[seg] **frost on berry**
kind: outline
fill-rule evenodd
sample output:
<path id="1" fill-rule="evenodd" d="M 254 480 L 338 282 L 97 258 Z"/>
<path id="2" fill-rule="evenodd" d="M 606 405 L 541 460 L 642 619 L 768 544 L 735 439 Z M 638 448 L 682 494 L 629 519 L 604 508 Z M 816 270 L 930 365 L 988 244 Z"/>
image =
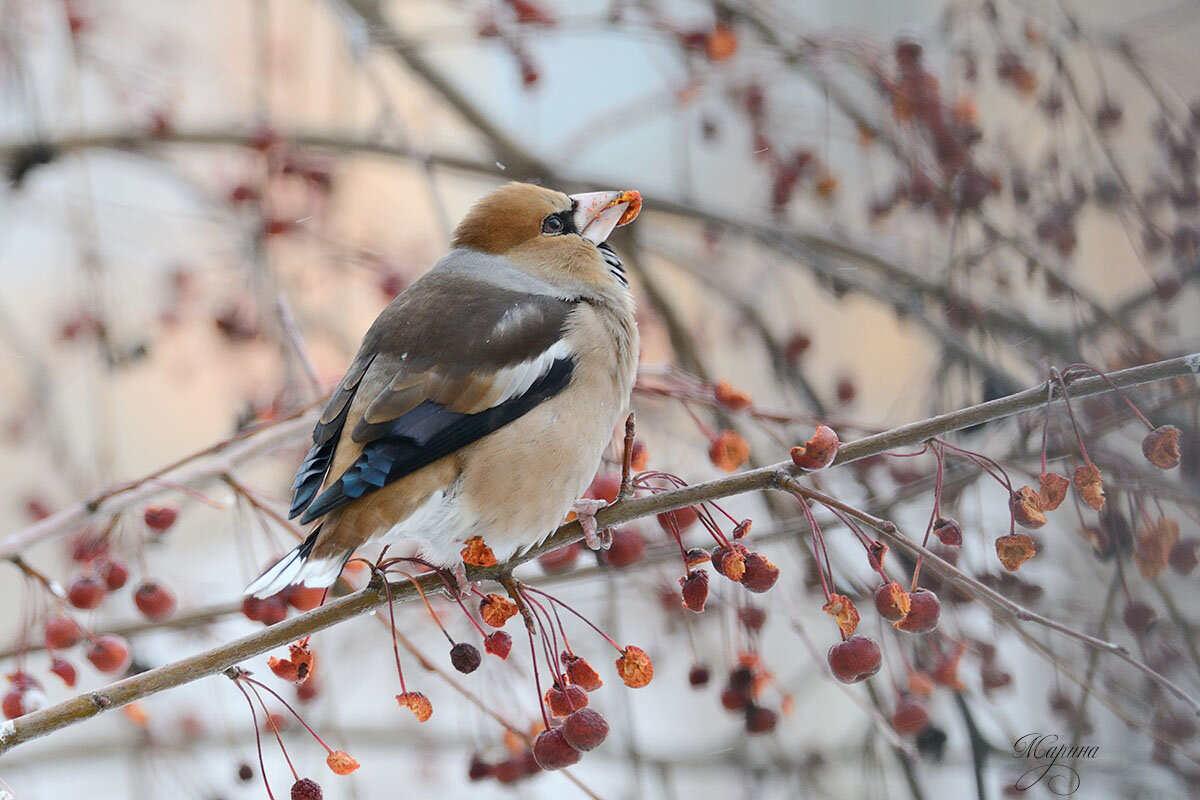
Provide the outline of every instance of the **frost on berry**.
<path id="1" fill-rule="evenodd" d="M 892 714 L 891 721 L 893 727 L 899 734 L 913 736 L 925 729 L 929 723 L 929 714 L 924 700 L 919 696 L 912 694 L 906 694 L 902 696 Z"/>
<path id="2" fill-rule="evenodd" d="M 1171 425 L 1165 425 L 1157 428 L 1146 435 L 1142 442 L 1142 451 L 1146 459 L 1155 466 L 1161 469 L 1171 469 L 1179 465 L 1181 458 L 1179 444 L 1181 433 L 1180 429 Z"/>
<path id="3" fill-rule="evenodd" d="M 835 431 L 830 427 L 823 425 L 818 425 L 812 438 L 802 446 L 795 446 L 791 448 L 790 455 L 794 464 L 806 470 L 819 470 L 829 466 L 833 460 L 841 443 Z"/>
<path id="4" fill-rule="evenodd" d="M 518 608 L 512 600 L 496 593 L 490 593 L 480 600 L 480 613 L 484 622 L 493 628 L 502 628 L 509 619 L 518 613 Z"/>
<path id="5" fill-rule="evenodd" d="M 545 703 L 553 717 L 566 717 L 575 711 L 586 707 L 590 703 L 587 694 L 582 688 L 570 684 L 564 687 L 556 684 L 548 688 L 544 696 Z"/>
<path id="6" fill-rule="evenodd" d="M 86 657 L 97 670 L 103 673 L 115 673 L 123 671 L 127 668 L 131 660 L 131 656 L 127 642 L 121 637 L 111 634 L 98 637 L 86 650 Z"/>
<path id="7" fill-rule="evenodd" d="M 1094 464 L 1089 462 L 1077 468 L 1074 474 L 1074 486 L 1083 500 L 1094 509 L 1099 510 L 1104 507 L 1105 499 L 1101 470 Z"/>
<path id="8" fill-rule="evenodd" d="M 1157 578 L 1166 567 L 1172 552 L 1180 538 L 1180 529 L 1178 523 L 1163 516 L 1152 522 L 1148 522 L 1139 529 L 1135 540 L 1134 559 L 1140 573 L 1149 580 Z"/>
<path id="9" fill-rule="evenodd" d="M 460 553 L 462 560 L 466 565 L 480 567 L 488 567 L 496 564 L 497 560 L 491 548 L 486 545 L 482 537 L 475 536 L 468 539 Z"/>
<path id="10" fill-rule="evenodd" d="M 960 523 L 956 520 L 952 518 L 943 518 L 939 517 L 935 522 L 933 528 L 933 533 L 944 545 L 958 547 L 962 545 L 962 531 Z"/>
<path id="11" fill-rule="evenodd" d="M 1025 533 L 1015 533 L 996 538 L 995 547 L 998 558 L 1006 569 L 1011 572 L 1017 571 L 1023 563 L 1034 557 L 1036 553 L 1036 547 L 1033 539 Z"/>
<path id="12" fill-rule="evenodd" d="M 618 672 L 624 683 L 631 688 L 639 688 L 648 685 L 653 677 L 653 665 L 648 655 L 641 649 L 630 644 L 615 661 Z"/>
<path id="13" fill-rule="evenodd" d="M 859 613 L 848 596 L 837 594 L 831 594 L 827 603 L 821 609 L 834 618 L 844 637 L 849 637 L 854 634 L 860 619 Z"/>
<path id="14" fill-rule="evenodd" d="M 746 588 L 755 593 L 763 593 L 769 590 L 776 582 L 780 573 L 779 568 L 761 554 L 756 552 L 751 552 L 745 559 L 743 572 L 740 581 Z"/>
<path id="15" fill-rule="evenodd" d="M 1041 502 L 1041 511 L 1052 511 L 1058 508 L 1065 498 L 1071 482 L 1063 476 L 1053 473 L 1042 473 L 1039 477 L 1039 490 L 1038 495 Z"/>
<path id="16" fill-rule="evenodd" d="M 50 617 L 45 621 L 43 637 L 47 650 L 57 650 L 70 648 L 82 639 L 83 633 L 77 622 L 69 617 L 64 616 Z"/>
<path id="17" fill-rule="evenodd" d="M 717 572 L 734 581 L 740 581 L 745 571 L 746 557 L 751 553 L 745 546 L 737 542 L 732 542 L 725 545 L 719 545 L 712 550 L 711 559 L 713 567 Z"/>
<path id="18" fill-rule="evenodd" d="M 396 695 L 396 700 L 401 707 L 406 707 L 411 711 L 418 721 L 423 723 L 429 719 L 433 712 L 432 705 L 428 699 L 423 693 L 411 691 Z"/>
<path id="19" fill-rule="evenodd" d="M 134 602 L 139 611 L 148 619 L 157 620 L 167 617 L 174 611 L 176 604 L 175 597 L 172 592 L 160 583 L 155 581 L 145 581 L 137 587 L 134 593 Z"/>
<path id="20" fill-rule="evenodd" d="M 503 631 L 495 631 L 484 638 L 485 651 L 502 659 L 506 659 L 512 647 L 512 639 L 510 635 Z"/>
<path id="21" fill-rule="evenodd" d="M 268 658 L 268 666 L 277 677 L 298 684 L 305 682 L 311 675 L 315 659 L 308 647 L 306 639 L 289 645 L 290 653 L 288 659 L 281 659 L 274 657 Z"/>
<path id="22" fill-rule="evenodd" d="M 58 676 L 68 688 L 74 687 L 76 682 L 77 674 L 74 665 L 60 656 L 55 656 L 52 661 L 49 671 Z"/>
<path id="23" fill-rule="evenodd" d="M 102 602 L 107 592 L 107 588 L 101 580 L 91 575 L 83 575 L 73 580 L 67 590 L 67 600 L 73 607 L 83 610 L 89 610 L 97 608 Z"/>
<path id="24" fill-rule="evenodd" d="M 893 581 L 886 584 L 882 584 L 875 589 L 873 597 L 877 612 L 884 618 L 893 622 L 903 619 L 910 609 L 910 594 L 898 583 Z"/>
<path id="25" fill-rule="evenodd" d="M 882 661 L 880 649 L 874 641 L 866 637 L 855 635 L 832 646 L 828 652 L 827 659 L 833 673 L 838 680 L 845 683 L 854 683 L 867 679 L 879 671 Z"/>
<path id="26" fill-rule="evenodd" d="M 923 588 L 919 588 L 909 594 L 910 606 L 906 616 L 892 624 L 898 630 L 916 633 L 926 632 L 934 630 L 937 626 L 940 614 L 940 603 L 936 595 L 933 591 Z"/>
<path id="27" fill-rule="evenodd" d="M 1043 501 L 1037 492 L 1030 486 L 1024 486 L 1010 496 L 1010 508 L 1016 523 L 1026 528 L 1033 529 L 1039 528 L 1046 524 L 1047 519 L 1043 513 Z"/>
<path id="28" fill-rule="evenodd" d="M 574 712 L 565 719 L 562 728 L 563 734 L 567 744 L 579 751 L 589 751 L 600 745 L 605 739 L 609 731 L 609 726 L 601 714 L 590 708 L 585 708 Z"/>
<path id="29" fill-rule="evenodd" d="M 47 704 L 47 699 L 42 689 L 41 683 L 33 676 L 23 671 L 19 671 L 6 676 L 11 686 L 3 697 L 2 706 L 3 715 L 8 719 L 13 719 L 44 708 Z"/>
<path id="30" fill-rule="evenodd" d="M 682 595 L 682 604 L 692 612 L 699 613 L 703 612 L 707 598 L 709 578 L 707 570 L 696 570 L 691 572 L 685 577 L 679 579 Z"/>
<path id="31" fill-rule="evenodd" d="M 323 793 L 319 784 L 311 779 L 307 778 L 303 778 L 296 781 L 291 788 L 291 800 L 323 800 Z"/>
<path id="32" fill-rule="evenodd" d="M 555 770 L 567 767 L 577 763 L 581 757 L 581 753 L 567 742 L 562 727 L 543 731 L 536 737 L 533 747 L 533 753 L 538 765 L 545 770 Z"/>
<path id="33" fill-rule="evenodd" d="M 561 660 L 567 671 L 567 675 L 571 682 L 589 692 L 598 690 L 603 684 L 603 680 L 592 666 L 583 658 L 564 651 L 561 656 Z"/>
<path id="34" fill-rule="evenodd" d="M 459 642 L 452 646 L 450 653 L 451 662 L 455 669 L 461 673 L 466 674 L 472 673 L 480 666 L 482 658 L 477 648 L 467 642 Z"/>
<path id="35" fill-rule="evenodd" d="M 360 765 L 353 757 L 341 750 L 337 750 L 330 753 L 327 758 L 327 764 L 334 773 L 341 776 L 347 775 L 358 769 Z"/>
<path id="36" fill-rule="evenodd" d="M 709 457 L 714 465 L 728 472 L 734 472 L 748 460 L 750 455 L 750 448 L 748 443 L 741 435 L 729 430 L 724 430 L 712 440 L 709 451 Z"/>

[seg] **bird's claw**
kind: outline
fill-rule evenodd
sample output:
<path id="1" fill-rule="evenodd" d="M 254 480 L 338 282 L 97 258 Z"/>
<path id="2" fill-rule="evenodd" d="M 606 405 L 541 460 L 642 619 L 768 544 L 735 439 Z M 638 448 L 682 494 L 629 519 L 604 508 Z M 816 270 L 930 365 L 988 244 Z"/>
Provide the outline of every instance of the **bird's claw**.
<path id="1" fill-rule="evenodd" d="M 606 550 L 610 548 L 613 540 L 612 531 L 608 529 L 598 531 L 595 515 L 599 510 L 609 505 L 605 500 L 599 499 L 579 498 L 572 506 L 585 535 L 585 543 L 592 550 Z"/>
<path id="2" fill-rule="evenodd" d="M 460 561 L 450 569 L 450 574 L 453 580 L 453 587 L 451 591 L 457 594 L 458 597 L 466 597 L 472 593 L 472 587 L 479 585 L 469 580 L 466 574 L 465 564 Z"/>

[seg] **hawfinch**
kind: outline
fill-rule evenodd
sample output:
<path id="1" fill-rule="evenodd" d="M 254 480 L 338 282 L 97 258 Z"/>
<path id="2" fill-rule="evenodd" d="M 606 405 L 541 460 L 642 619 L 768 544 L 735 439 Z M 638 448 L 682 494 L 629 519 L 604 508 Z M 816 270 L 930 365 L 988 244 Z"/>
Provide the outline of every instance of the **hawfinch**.
<path id="1" fill-rule="evenodd" d="M 586 489 L 630 399 L 640 349 L 633 302 L 620 260 L 604 241 L 615 227 L 636 218 L 642 200 L 637 192 L 596 192 L 570 196 L 534 185 L 509 183 L 477 202 L 454 232 L 451 251 L 385 308 L 367 332 L 356 357 L 338 385 L 313 431 L 313 444 L 294 479 L 290 518 L 319 523 L 308 538 L 249 585 L 246 593 L 265 598 L 295 583 L 318 588 L 334 583 L 352 552 L 367 542 L 407 537 L 420 542 L 420 556 L 433 566 L 462 570 L 461 552 L 466 541 L 479 536 L 501 562 L 547 538 Z"/>

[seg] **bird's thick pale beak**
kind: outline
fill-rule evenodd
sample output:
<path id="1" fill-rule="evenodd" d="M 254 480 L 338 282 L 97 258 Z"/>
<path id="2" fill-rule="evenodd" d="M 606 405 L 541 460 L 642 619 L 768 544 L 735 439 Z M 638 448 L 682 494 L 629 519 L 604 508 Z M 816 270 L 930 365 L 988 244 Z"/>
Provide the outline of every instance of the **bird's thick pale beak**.
<path id="1" fill-rule="evenodd" d="M 642 203 L 641 194 L 636 191 L 609 191 L 578 194 L 569 196 L 577 204 L 574 216 L 575 227 L 584 238 L 597 245 L 605 241 L 616 227 L 630 223 L 638 216 Z"/>

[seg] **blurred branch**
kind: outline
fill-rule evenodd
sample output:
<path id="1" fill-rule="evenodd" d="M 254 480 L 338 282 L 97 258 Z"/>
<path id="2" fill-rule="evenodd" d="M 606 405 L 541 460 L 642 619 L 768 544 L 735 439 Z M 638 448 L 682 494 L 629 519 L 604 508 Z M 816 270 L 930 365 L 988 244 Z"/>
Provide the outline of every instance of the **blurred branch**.
<path id="1" fill-rule="evenodd" d="M 374 580 L 368 587 L 309 612 L 199 654 L 189 656 L 7 722 L 0 726 L 0 752 L 161 691 L 224 671 L 242 661 L 364 613 L 385 603 L 390 594 L 397 602 L 417 598 L 417 586 L 407 580 L 390 585 L 390 592 Z M 868 521 L 893 546 L 911 555 L 921 554 L 930 568 L 973 592 L 976 598 L 1018 620 L 1035 622 L 1123 660 L 1198 710 L 1200 705 L 1170 681 L 1129 655 L 1127 650 L 1025 609 L 958 570 L 900 533 L 894 524 L 846 506 L 833 498 L 795 484 L 794 478 L 804 473 L 789 461 L 724 478 L 649 496 L 629 499 L 599 510 L 596 523 L 606 529 L 641 517 L 749 491 L 768 489 L 795 490 Z M 1042 406 L 1046 401 L 1046 383 L 1020 393 L 911 424 L 842 445 L 834 464 L 839 465 L 911 445 L 967 427 Z M 1185 357 L 1152 363 L 1110 374 L 1110 381 L 1121 388 L 1200 373 L 1200 352 Z M 563 526 L 547 540 L 506 563 L 483 569 L 467 568 L 471 580 L 499 580 L 510 574 L 514 567 L 548 551 L 584 538 L 577 521 Z M 1069 383 L 1072 398 L 1080 398 L 1109 391 L 1109 383 L 1098 377 L 1081 377 Z M 444 584 L 440 575 L 426 575 L 419 582 L 425 592 L 440 590 Z"/>

